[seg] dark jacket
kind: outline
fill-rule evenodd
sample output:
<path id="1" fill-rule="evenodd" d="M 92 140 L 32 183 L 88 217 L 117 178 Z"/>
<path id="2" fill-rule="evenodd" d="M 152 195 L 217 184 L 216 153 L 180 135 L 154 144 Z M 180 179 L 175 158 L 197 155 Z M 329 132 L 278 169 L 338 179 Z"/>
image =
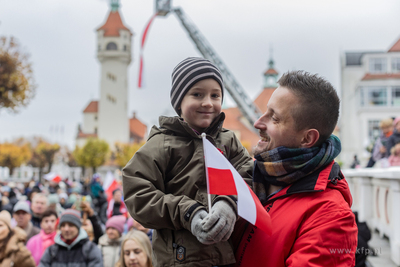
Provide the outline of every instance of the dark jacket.
<path id="1" fill-rule="evenodd" d="M 201 209 L 207 209 L 208 203 L 202 137 L 195 133 L 186 122 L 177 117 L 160 117 L 160 127 L 153 126 L 152 130 L 146 144 L 140 148 L 123 170 L 123 185 L 125 202 L 132 217 L 147 228 L 155 229 L 153 236 L 153 262 L 155 266 L 208 266 L 232 264 L 235 260 L 231 244 L 227 241 L 211 245 L 202 245 L 191 232 L 191 221 L 195 213 Z M 224 115 L 222 112 L 205 131 L 208 139 L 220 149 L 224 155 L 238 171 L 250 184 L 253 161 L 233 132 L 222 128 Z M 223 198 L 236 208 L 236 202 L 227 196 L 218 196 L 212 195 L 212 203 Z M 183 252 L 178 255 L 178 251 Z"/>
<path id="2" fill-rule="evenodd" d="M 97 246 L 92 242 L 88 239 L 88 235 L 84 230 L 80 229 L 79 235 L 76 239 L 72 244 L 68 245 L 64 242 L 61 239 L 60 233 L 57 234 L 55 238 L 55 244 L 47 248 L 40 261 L 39 267 L 102 267 L 103 265 L 102 257 L 101 252 Z"/>
<path id="3" fill-rule="evenodd" d="M 260 266 L 288 267 L 311 266 L 354 266 L 357 243 L 357 227 L 354 215 L 350 208 L 352 199 L 348 185 L 340 170 L 339 165 L 332 162 L 322 170 L 311 174 L 284 188 L 269 198 L 264 206 L 271 218 L 273 231 L 271 236 L 267 236 L 264 232 L 252 225 L 242 220 L 237 223 L 232 237 L 235 244 L 239 244 L 236 253 L 237 264 L 233 266 L 249 267 Z"/>

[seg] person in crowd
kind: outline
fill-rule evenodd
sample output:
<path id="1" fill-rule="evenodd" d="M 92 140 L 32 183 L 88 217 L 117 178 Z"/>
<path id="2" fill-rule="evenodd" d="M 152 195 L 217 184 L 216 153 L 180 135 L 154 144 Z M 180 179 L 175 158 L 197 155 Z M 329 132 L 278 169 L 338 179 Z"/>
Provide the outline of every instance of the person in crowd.
<path id="1" fill-rule="evenodd" d="M 128 233 L 123 240 L 121 247 L 120 257 L 115 267 L 127 267 L 131 266 L 146 267 L 153 267 L 152 258 L 152 251 L 151 244 L 146 234 L 140 231 L 135 230 L 128 232 Z"/>
<path id="2" fill-rule="evenodd" d="M 61 214 L 59 222 L 60 228 L 60 233 L 57 233 L 55 237 L 55 244 L 47 248 L 40 261 L 39 267 L 46 267 L 55 266 L 59 267 L 68 266 L 80 266 L 99 267 L 103 266 L 102 257 L 100 250 L 94 243 L 89 240 L 86 232 L 81 227 L 81 215 L 79 211 L 72 209 L 67 209 Z"/>
<path id="3" fill-rule="evenodd" d="M 11 223 L 11 216 L 9 212 L 5 210 L 0 212 L 0 267 L 36 267 L 35 263 L 29 250 L 25 247 L 24 243 L 26 239 L 26 234 L 20 227 L 16 227 L 12 230 Z"/>
<path id="4" fill-rule="evenodd" d="M 125 215 L 123 216 L 127 217 L 128 212 L 124 202 L 122 200 L 122 193 L 121 189 L 116 189 L 112 192 L 113 196 L 109 203 L 108 202 L 107 214 L 107 218 L 118 215 Z"/>
<path id="5" fill-rule="evenodd" d="M 32 199 L 31 207 L 32 213 L 32 218 L 31 220 L 34 226 L 39 227 L 41 227 L 40 226 L 42 215 L 46 210 L 48 207 L 48 201 L 46 195 L 42 193 L 36 193 Z"/>
<path id="6" fill-rule="evenodd" d="M 386 148 L 387 157 L 389 157 L 391 152 L 392 147 L 396 146 L 395 145 L 395 144 L 400 143 L 400 116 L 398 117 L 396 117 L 393 122 L 393 128 L 394 126 L 393 134 L 389 137 L 387 141 Z"/>
<path id="7" fill-rule="evenodd" d="M 61 192 L 58 196 L 59 196 L 59 202 L 62 208 L 65 209 L 66 207 L 67 202 L 68 200 L 68 196 L 65 192 Z"/>
<path id="8" fill-rule="evenodd" d="M 126 224 L 127 224 L 127 230 L 130 231 L 133 229 L 141 231 L 145 233 L 149 238 L 150 242 L 152 242 L 153 229 L 146 228 L 143 226 L 138 222 L 131 217 L 129 217 Z"/>
<path id="9" fill-rule="evenodd" d="M 390 166 L 400 166 L 400 143 L 397 143 L 391 150 L 391 154 L 388 160 Z"/>
<path id="10" fill-rule="evenodd" d="M 123 181 L 124 199 L 133 218 L 145 227 L 156 230 L 153 237 L 154 265 L 159 266 L 187 265 L 198 266 L 215 266 L 233 264 L 235 260 L 232 246 L 228 240 L 232 232 L 237 216 L 237 208 L 236 197 L 232 196 L 213 195 L 211 202 L 212 207 L 209 211 L 202 139 L 200 134 L 205 133 L 207 137 L 221 152 L 247 181 L 251 185 L 253 160 L 232 131 L 222 128 L 225 117 L 221 107 L 224 93 L 222 76 L 218 68 L 207 59 L 190 57 L 180 62 L 174 69 L 172 75 L 171 104 L 179 116 L 171 117 L 160 116 L 160 127 L 154 126 L 145 145 L 137 152 L 123 170 Z M 218 221 L 215 224 L 203 227 L 205 221 Z"/>
<path id="11" fill-rule="evenodd" d="M 88 220 L 86 220 L 88 227 L 89 231 L 91 230 L 93 233 L 93 238 L 91 241 L 96 244 L 98 244 L 99 239 L 103 234 L 103 229 L 99 219 L 95 213 L 93 208 L 92 208 L 90 203 L 86 201 L 82 201 L 80 206 L 82 211 L 85 215 L 86 212 Z"/>
<path id="12" fill-rule="evenodd" d="M 120 249 L 122 240 L 122 235 L 124 231 L 124 227 L 126 220 L 125 216 L 121 215 L 116 215 L 118 216 L 113 216 L 107 221 L 106 226 L 106 234 L 100 237 L 98 246 L 102 253 L 103 257 L 104 267 L 114 267 L 119 258 Z"/>
<path id="13" fill-rule="evenodd" d="M 354 155 L 353 160 L 353 161 L 350 166 L 350 168 L 355 169 L 355 168 L 359 168 L 360 166 L 360 161 L 358 159 L 357 155 Z"/>
<path id="14" fill-rule="evenodd" d="M 48 208 L 43 214 L 41 222 L 41 228 L 40 233 L 31 238 L 27 243 L 27 247 L 30 251 L 35 261 L 36 265 L 38 265 L 42 256 L 46 249 L 55 243 L 54 239 L 57 232 L 57 222 L 58 216 L 57 212 L 53 209 Z"/>
<path id="15" fill-rule="evenodd" d="M 388 118 L 380 121 L 379 128 L 380 126 L 380 134 L 378 138 L 375 141 L 372 151 L 371 157 L 367 165 L 367 167 L 373 167 L 375 163 L 383 158 L 387 158 L 386 147 L 387 142 L 389 137 L 392 135 L 393 131 L 393 120 L 392 118 Z"/>
<path id="16" fill-rule="evenodd" d="M 48 208 L 51 209 L 55 210 L 59 216 L 64 210 L 64 209 L 59 202 L 59 196 L 56 194 L 50 194 L 48 197 Z"/>
<path id="17" fill-rule="evenodd" d="M 357 243 L 357 227 L 354 214 L 351 209 L 352 197 L 347 183 L 338 165 L 334 160 L 341 152 L 341 143 L 338 137 L 332 135 L 339 116 L 339 98 L 336 91 L 329 82 L 317 75 L 302 71 L 292 71 L 284 74 L 278 82 L 279 86 L 273 93 L 268 102 L 267 111 L 254 123 L 254 127 L 259 130 L 260 139 L 254 151 L 253 190 L 270 216 L 272 223 L 272 234 L 269 236 L 260 229 L 241 219 L 237 222 L 232 240 L 236 248 L 236 266 L 272 266 L 276 267 L 293 266 L 354 266 Z M 340 253 L 344 249 L 347 253 Z"/>
<path id="18" fill-rule="evenodd" d="M 40 228 L 37 227 L 32 224 L 31 219 L 32 218 L 30 209 L 29 204 L 25 201 L 20 201 L 14 206 L 14 210 L 13 217 L 14 219 L 17 224 L 17 226 L 24 230 L 27 235 L 27 237 L 26 242 L 30 240 L 33 236 L 38 234 L 40 232 Z"/>

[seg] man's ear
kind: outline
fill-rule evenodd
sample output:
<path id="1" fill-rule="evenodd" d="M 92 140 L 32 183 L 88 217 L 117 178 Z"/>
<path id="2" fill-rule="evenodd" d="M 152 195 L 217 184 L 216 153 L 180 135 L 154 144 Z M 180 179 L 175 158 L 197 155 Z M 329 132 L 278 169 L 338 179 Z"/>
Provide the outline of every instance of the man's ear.
<path id="1" fill-rule="evenodd" d="M 301 147 L 305 148 L 309 148 L 314 146 L 317 142 L 319 139 L 320 135 L 317 129 L 309 129 L 304 132 L 303 139 L 301 142 Z"/>

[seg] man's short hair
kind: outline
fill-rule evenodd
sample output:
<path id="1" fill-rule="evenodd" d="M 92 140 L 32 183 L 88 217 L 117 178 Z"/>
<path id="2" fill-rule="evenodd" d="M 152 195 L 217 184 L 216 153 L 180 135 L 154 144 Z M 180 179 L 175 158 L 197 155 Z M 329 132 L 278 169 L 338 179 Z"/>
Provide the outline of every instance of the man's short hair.
<path id="1" fill-rule="evenodd" d="M 51 217 L 53 214 L 57 220 L 58 218 L 57 212 L 53 209 L 47 209 L 43 214 L 41 220 L 42 222 L 44 218 L 47 217 Z"/>
<path id="2" fill-rule="evenodd" d="M 338 120 L 339 114 L 340 101 L 336 91 L 332 85 L 326 80 L 316 74 L 311 74 L 304 71 L 291 71 L 286 73 L 278 80 L 279 86 L 288 88 L 294 95 L 298 97 L 301 105 L 293 107 L 291 112 L 294 119 L 297 131 L 308 129 L 318 129 L 320 136 L 316 144 L 317 147 L 324 142 L 332 133 L 336 126 Z"/>

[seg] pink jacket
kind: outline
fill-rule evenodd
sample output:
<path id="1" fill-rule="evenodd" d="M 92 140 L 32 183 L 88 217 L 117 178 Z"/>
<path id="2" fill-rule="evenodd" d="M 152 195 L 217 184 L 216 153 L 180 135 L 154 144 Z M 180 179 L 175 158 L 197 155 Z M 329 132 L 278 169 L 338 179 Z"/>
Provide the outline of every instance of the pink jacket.
<path id="1" fill-rule="evenodd" d="M 47 234 L 42 230 L 41 229 L 40 233 L 34 236 L 30 239 L 29 240 L 26 246 L 31 253 L 33 257 L 36 264 L 37 265 L 39 265 L 40 261 L 41 258 L 47 248 L 55 243 L 54 238 L 57 232 L 55 230 L 53 233 Z"/>

